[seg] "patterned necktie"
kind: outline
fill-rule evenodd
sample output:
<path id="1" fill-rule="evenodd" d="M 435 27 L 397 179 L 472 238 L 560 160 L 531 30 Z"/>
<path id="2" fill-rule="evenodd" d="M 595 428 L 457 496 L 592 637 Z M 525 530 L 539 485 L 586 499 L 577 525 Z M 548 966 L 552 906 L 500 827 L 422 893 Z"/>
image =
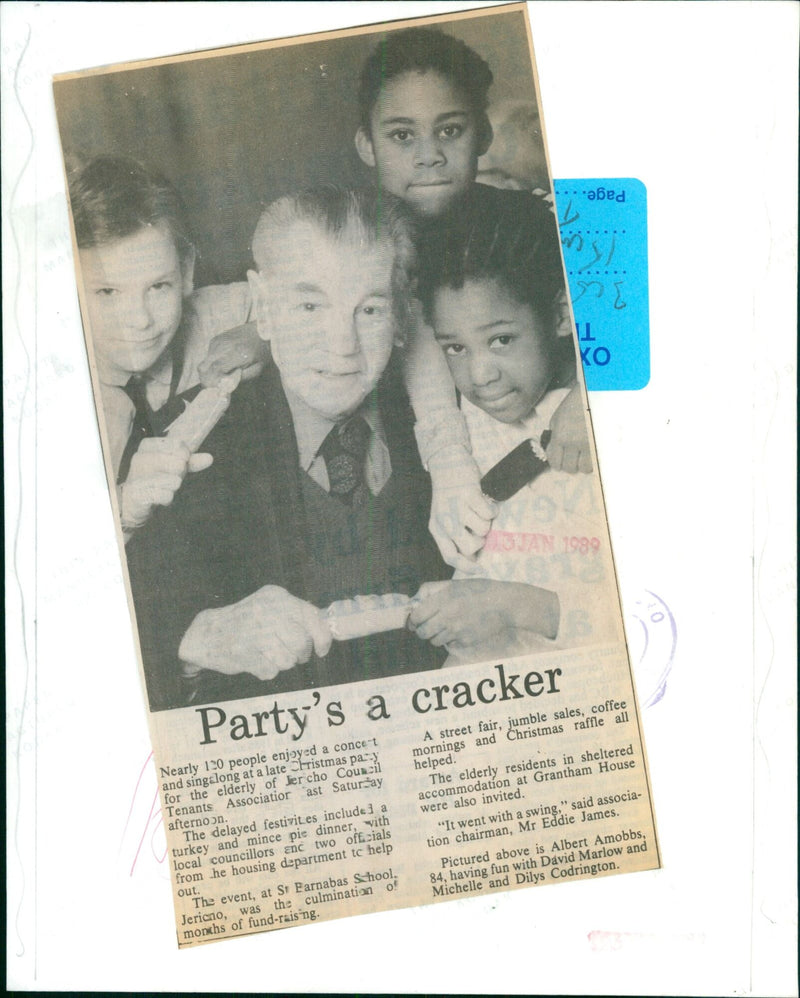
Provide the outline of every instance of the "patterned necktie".
<path id="1" fill-rule="evenodd" d="M 347 505 L 360 505 L 366 497 L 366 486 L 364 475 L 366 455 L 372 431 L 362 416 L 355 416 L 343 424 L 332 429 L 319 449 L 319 453 L 325 460 L 329 481 L 330 493 L 336 496 Z"/>
<path id="2" fill-rule="evenodd" d="M 122 389 L 134 405 L 133 420 L 130 433 L 121 460 L 117 478 L 118 485 L 122 483 L 127 479 L 131 461 L 141 442 L 145 437 L 152 436 L 151 422 L 153 413 L 146 396 L 146 384 L 144 378 L 138 375 L 133 375 Z"/>

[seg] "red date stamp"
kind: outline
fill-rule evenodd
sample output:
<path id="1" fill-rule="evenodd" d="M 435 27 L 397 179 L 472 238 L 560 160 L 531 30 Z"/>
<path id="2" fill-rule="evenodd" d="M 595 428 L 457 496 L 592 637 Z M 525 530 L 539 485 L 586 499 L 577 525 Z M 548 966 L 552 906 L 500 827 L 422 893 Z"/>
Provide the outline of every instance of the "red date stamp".
<path id="1" fill-rule="evenodd" d="M 499 551 L 538 554 L 574 553 L 586 555 L 598 552 L 602 544 L 598 537 L 575 536 L 564 536 L 560 538 L 547 534 L 491 530 L 487 534 L 484 548 L 488 551 Z"/>
<path id="2" fill-rule="evenodd" d="M 568 537 L 564 536 L 563 543 L 565 552 L 577 552 L 581 554 L 586 554 L 599 551 L 601 544 L 599 537 L 572 536 Z"/>

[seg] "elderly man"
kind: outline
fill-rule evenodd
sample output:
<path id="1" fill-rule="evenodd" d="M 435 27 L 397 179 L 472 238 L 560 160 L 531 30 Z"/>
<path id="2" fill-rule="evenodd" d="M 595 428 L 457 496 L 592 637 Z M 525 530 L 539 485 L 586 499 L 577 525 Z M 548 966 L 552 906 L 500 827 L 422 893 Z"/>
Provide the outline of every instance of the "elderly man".
<path id="1" fill-rule="evenodd" d="M 423 582 L 450 576 L 426 528 L 431 492 L 413 440 L 412 417 L 394 361 L 394 348 L 401 343 L 413 248 L 401 211 L 372 193 L 326 189 L 276 200 L 260 217 L 252 245 L 257 270 L 249 274 L 263 337 L 270 339 L 273 358 L 259 378 L 237 389 L 230 408 L 202 448 L 214 456 L 213 466 L 185 483 L 171 507 L 160 510 L 128 547 L 128 561 L 151 707 L 158 709 L 335 684 L 438 667 L 444 655 L 403 628 L 334 643 L 322 609 L 332 602 L 361 595 L 414 594 Z"/>

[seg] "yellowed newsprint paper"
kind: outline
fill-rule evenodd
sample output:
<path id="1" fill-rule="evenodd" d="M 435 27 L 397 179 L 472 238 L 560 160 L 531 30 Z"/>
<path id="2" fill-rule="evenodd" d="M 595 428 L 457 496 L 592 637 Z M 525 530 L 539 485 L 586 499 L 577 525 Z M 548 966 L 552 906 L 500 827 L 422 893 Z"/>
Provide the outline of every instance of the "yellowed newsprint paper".
<path id="1" fill-rule="evenodd" d="M 566 285 L 525 7 L 509 6 L 76 72 L 54 80 L 89 361 L 149 713 L 181 947 L 327 919 L 656 868 L 660 861 L 640 720 L 626 646 L 597 463 Z"/>

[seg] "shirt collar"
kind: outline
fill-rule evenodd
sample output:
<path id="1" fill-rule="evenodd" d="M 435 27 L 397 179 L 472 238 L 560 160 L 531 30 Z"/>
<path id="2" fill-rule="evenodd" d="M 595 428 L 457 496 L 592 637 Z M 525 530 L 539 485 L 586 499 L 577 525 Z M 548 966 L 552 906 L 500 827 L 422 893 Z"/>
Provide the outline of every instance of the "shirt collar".
<path id="1" fill-rule="evenodd" d="M 533 429 L 540 436 L 545 429 L 549 429 L 552 418 L 555 412 L 569 393 L 570 388 L 560 388 L 548 391 L 539 402 L 531 414 L 519 423 L 522 427 Z"/>
<path id="2" fill-rule="evenodd" d="M 462 410 L 480 413 L 493 424 L 503 428 L 503 432 L 519 438 L 520 442 L 524 439 L 532 438 L 539 442 L 544 431 L 549 429 L 552 418 L 561 403 L 569 393 L 570 388 L 562 388 L 549 391 L 544 395 L 535 408 L 528 416 L 514 423 L 506 424 L 496 420 L 487 412 L 469 401 L 465 396 L 460 397 Z"/>
<path id="3" fill-rule="evenodd" d="M 166 386 L 171 386 L 173 365 L 171 349 L 168 347 L 153 367 L 142 373 L 148 381 L 153 381 Z M 127 372 L 108 364 L 104 364 L 102 360 L 98 358 L 98 371 L 101 382 L 107 385 L 124 388 L 132 376 L 132 372 Z"/>

